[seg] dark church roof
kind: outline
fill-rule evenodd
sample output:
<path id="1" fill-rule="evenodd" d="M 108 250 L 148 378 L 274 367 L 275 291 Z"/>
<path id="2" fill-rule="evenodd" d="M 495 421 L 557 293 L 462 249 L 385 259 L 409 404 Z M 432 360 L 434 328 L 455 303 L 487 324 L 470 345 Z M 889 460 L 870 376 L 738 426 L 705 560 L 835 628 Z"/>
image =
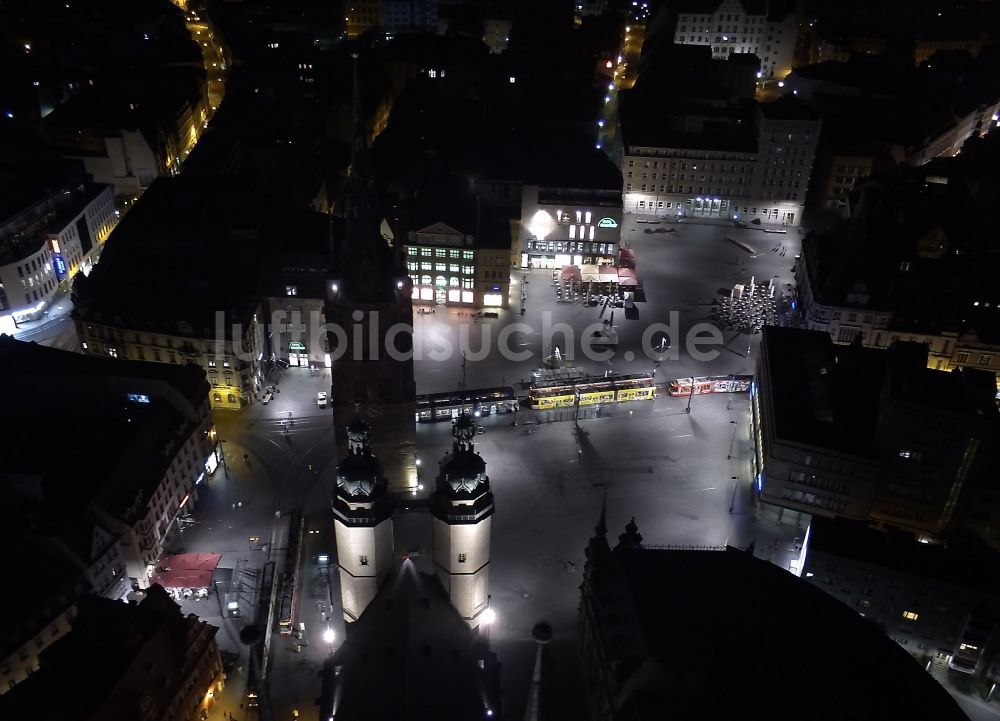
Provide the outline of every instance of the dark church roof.
<path id="1" fill-rule="evenodd" d="M 951 696 L 901 647 L 847 605 L 775 565 L 741 550 L 678 550 L 643 548 L 624 542 L 612 551 L 598 552 L 588 563 L 583 602 L 595 627 L 601 662 L 615 669 L 622 690 L 615 702 L 621 719 L 703 718 L 844 719 L 919 718 L 961 719 L 965 717 Z"/>
<path id="2" fill-rule="evenodd" d="M 411 560 L 405 560 L 357 621 L 348 627 L 347 637 L 330 662 L 338 671 L 324 689 L 320 707 L 320 718 L 381 720 L 386 719 L 477 721 L 500 717 L 499 663 L 486 644 L 457 613 L 435 576 L 418 572 Z"/>

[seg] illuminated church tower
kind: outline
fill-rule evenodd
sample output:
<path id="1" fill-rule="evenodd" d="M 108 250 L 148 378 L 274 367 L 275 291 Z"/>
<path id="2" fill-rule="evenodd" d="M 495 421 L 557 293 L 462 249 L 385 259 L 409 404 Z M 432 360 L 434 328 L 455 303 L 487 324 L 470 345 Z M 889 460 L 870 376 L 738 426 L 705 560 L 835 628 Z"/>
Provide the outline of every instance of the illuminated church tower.
<path id="1" fill-rule="evenodd" d="M 332 361 L 331 397 L 338 448 L 344 448 L 343 431 L 358 413 L 378 429 L 375 451 L 383 463 L 391 494 L 414 490 L 417 485 L 415 428 L 415 387 L 412 356 L 412 324 L 411 283 L 397 247 L 391 247 L 382 233 L 382 220 L 370 171 L 368 154 L 359 117 L 357 59 L 355 55 L 354 86 L 354 139 L 351 170 L 345 194 L 344 237 L 335 240 L 332 255 L 332 269 L 327 288 L 326 319 L 332 329 L 327 333 Z"/>
<path id="2" fill-rule="evenodd" d="M 453 451 L 442 460 L 436 488 L 430 499 L 430 509 L 433 527 L 433 556 L 436 574 L 450 598 L 452 604 L 463 618 L 476 626 L 479 617 L 488 607 L 488 587 L 491 552 L 491 526 L 494 504 L 485 462 L 472 446 L 476 427 L 468 415 L 463 414 L 455 421 Z"/>
<path id="3" fill-rule="evenodd" d="M 333 509 L 342 602 L 345 620 L 352 622 L 357 620 L 372 600 L 385 580 L 393 571 L 393 544 L 392 502 L 387 492 L 387 483 L 382 466 L 372 452 L 367 422 L 356 418 L 346 429 L 348 452 L 337 468 L 337 490 L 332 504 Z"/>

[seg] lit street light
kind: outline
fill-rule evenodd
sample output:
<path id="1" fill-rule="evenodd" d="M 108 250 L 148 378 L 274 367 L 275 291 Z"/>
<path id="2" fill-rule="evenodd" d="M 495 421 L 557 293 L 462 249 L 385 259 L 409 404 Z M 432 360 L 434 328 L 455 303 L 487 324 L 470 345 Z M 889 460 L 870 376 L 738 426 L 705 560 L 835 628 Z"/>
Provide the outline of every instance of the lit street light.
<path id="1" fill-rule="evenodd" d="M 333 629 L 328 626 L 324 631 L 322 637 L 325 642 L 329 644 L 329 652 L 332 657 L 333 651 L 333 645 L 335 638 L 335 633 Z"/>

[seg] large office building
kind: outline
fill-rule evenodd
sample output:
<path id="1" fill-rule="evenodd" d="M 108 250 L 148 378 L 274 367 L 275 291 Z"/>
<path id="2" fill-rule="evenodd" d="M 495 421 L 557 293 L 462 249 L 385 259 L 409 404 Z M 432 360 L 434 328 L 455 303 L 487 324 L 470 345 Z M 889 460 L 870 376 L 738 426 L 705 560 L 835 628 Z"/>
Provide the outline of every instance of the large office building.
<path id="1" fill-rule="evenodd" d="M 194 366 L 121 361 L 78 354 L 5 338 L 0 338 L 0 359 L 4 368 L 22 380 L 5 395 L 5 411 L 11 420 L 4 428 L 4 445 L 8 450 L 0 461 L 2 474 L 20 481 L 9 488 L 11 494 L 26 495 L 24 503 L 36 514 L 75 521 L 86 516 L 120 541 L 125 571 L 131 587 L 146 588 L 171 534 L 176 534 L 178 520 L 196 505 L 199 485 L 217 468 L 216 439 L 204 371 Z M 53 387 L 53 379 L 59 379 L 54 392 L 59 396 L 60 422 L 72 430 L 53 439 L 36 431 L 50 422 L 51 405 L 39 402 L 39 387 Z"/>
<path id="2" fill-rule="evenodd" d="M 711 47 L 713 59 L 725 60 L 734 54 L 754 54 L 760 59 L 759 77 L 765 80 L 783 78 L 791 71 L 798 37 L 798 22 L 793 12 L 792 4 L 774 0 L 685 0 L 674 10 L 677 14 L 674 42 L 679 45 L 705 45 Z"/>
<path id="3" fill-rule="evenodd" d="M 624 182 L 623 206 L 624 212 L 675 218 L 702 217 L 741 220 L 755 224 L 796 226 L 801 220 L 821 126 L 821 118 L 790 94 L 770 103 L 724 103 L 682 99 L 660 106 L 660 100 L 635 102 L 621 121 L 622 144 L 619 160 Z"/>
<path id="4" fill-rule="evenodd" d="M 969 526 L 996 542 L 995 522 L 1000 511 L 996 473 L 1000 435 L 1000 413 L 994 400 L 996 376 L 973 368 L 946 372 L 927 368 L 927 346 L 899 341 L 888 351 L 851 346 L 835 346 L 827 333 L 779 327 L 765 327 L 756 384 L 751 389 L 754 450 L 752 468 L 758 502 L 775 506 L 785 513 L 849 518 L 907 530 L 926 540 L 938 540 Z"/>
<path id="5" fill-rule="evenodd" d="M 99 258 L 103 244 L 118 222 L 112 186 L 90 183 L 79 162 L 40 163 L 38 168 L 15 163 L 0 165 L 0 194 L 4 198 L 0 207 L 0 332 L 14 333 L 20 323 L 38 319 L 49 307 L 65 281 L 71 281 L 78 272 L 88 274 Z"/>
<path id="6" fill-rule="evenodd" d="M 678 718 L 867 719 L 896 718 L 966 718 L 951 696 L 882 631 L 830 596 L 748 551 L 730 548 L 696 550 L 645 547 L 634 518 L 611 549 L 603 516 L 586 550 L 580 609 L 580 656 L 593 721 Z"/>
<path id="7" fill-rule="evenodd" d="M 139 604 L 128 604 L 93 596 L 82 597 L 70 631 L 41 654 L 40 668 L 9 693 L 0 697 L 0 715 L 5 718 L 78 719 L 89 721 L 129 721 L 140 718 L 168 721 L 198 721 L 206 718 L 225 682 L 216 636 L 217 628 L 199 620 L 193 614 L 186 616 L 162 588 L 154 585 Z"/>

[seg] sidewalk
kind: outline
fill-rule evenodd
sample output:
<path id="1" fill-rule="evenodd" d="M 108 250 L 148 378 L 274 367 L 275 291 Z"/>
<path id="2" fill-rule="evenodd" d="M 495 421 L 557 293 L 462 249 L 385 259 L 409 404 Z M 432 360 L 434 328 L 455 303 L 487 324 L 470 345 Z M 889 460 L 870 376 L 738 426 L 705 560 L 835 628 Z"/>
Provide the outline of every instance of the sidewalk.
<path id="1" fill-rule="evenodd" d="M 14 334 L 15 338 L 35 332 L 49 324 L 60 320 L 71 313 L 73 309 L 69 288 L 65 290 L 57 291 L 53 296 L 46 309 L 37 320 L 18 323 Z"/>

